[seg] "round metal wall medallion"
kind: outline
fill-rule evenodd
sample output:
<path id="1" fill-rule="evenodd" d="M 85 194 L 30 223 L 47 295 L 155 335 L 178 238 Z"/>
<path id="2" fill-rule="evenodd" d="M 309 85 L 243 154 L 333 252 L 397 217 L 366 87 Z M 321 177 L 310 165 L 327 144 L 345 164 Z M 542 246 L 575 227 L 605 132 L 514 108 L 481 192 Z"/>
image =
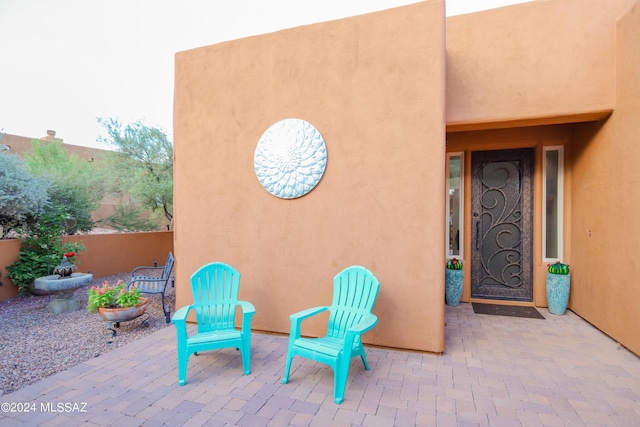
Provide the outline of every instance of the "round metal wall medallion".
<path id="1" fill-rule="evenodd" d="M 326 168 L 327 154 L 325 142 L 317 129 L 309 123 L 300 119 L 291 118 L 276 122 L 265 131 L 258 142 L 254 156 L 254 167 L 256 175 L 261 185 L 270 193 L 278 198 L 291 199 L 300 197 L 311 191 L 319 182 Z"/>

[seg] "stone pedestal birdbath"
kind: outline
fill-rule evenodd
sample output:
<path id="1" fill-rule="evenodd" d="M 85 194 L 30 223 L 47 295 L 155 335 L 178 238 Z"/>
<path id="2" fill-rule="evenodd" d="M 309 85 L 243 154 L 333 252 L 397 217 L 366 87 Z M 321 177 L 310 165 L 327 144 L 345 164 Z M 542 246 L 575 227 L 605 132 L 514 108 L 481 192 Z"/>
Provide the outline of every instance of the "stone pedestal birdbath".
<path id="1" fill-rule="evenodd" d="M 89 273 L 72 273 L 76 269 L 75 265 L 69 263 L 66 257 L 64 257 L 62 263 L 53 270 L 55 274 L 36 278 L 30 287 L 31 293 L 42 296 L 47 295 L 55 296 L 48 305 L 49 312 L 56 314 L 73 312 L 80 309 L 80 303 L 74 295 L 75 290 L 92 282 L 93 275 Z"/>

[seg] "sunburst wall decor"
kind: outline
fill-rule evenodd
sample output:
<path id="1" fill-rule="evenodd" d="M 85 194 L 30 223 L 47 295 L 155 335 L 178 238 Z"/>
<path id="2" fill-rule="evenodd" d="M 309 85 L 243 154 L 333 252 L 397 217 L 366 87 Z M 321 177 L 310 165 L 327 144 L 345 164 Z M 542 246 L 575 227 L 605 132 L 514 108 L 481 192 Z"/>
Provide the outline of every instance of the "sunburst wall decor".
<path id="1" fill-rule="evenodd" d="M 277 122 L 270 126 L 263 134 L 257 144 L 254 156 L 254 166 L 256 175 L 260 183 L 268 192 L 277 197 L 287 199 L 292 199 L 300 197 L 308 193 L 318 184 L 324 173 L 327 161 L 327 151 L 325 142 L 318 130 L 311 124 L 301 119 L 289 118 Z"/>

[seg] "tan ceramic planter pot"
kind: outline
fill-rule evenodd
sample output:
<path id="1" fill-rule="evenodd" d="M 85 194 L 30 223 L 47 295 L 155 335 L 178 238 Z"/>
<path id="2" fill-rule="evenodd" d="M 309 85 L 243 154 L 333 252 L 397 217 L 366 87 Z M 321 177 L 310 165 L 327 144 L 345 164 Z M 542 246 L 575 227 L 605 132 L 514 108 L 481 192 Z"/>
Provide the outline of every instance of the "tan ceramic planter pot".
<path id="1" fill-rule="evenodd" d="M 140 316 L 145 312 L 148 305 L 148 298 L 141 297 L 138 304 L 134 307 L 120 308 L 98 308 L 98 313 L 104 320 L 114 322 L 122 322 L 134 319 Z"/>

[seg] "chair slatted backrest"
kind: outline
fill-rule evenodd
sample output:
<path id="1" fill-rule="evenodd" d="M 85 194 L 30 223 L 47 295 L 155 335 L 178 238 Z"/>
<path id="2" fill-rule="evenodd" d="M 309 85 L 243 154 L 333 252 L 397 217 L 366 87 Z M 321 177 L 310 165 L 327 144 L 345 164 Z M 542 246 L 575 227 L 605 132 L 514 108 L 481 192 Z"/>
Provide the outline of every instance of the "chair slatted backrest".
<path id="1" fill-rule="evenodd" d="M 361 321 L 364 315 L 370 314 L 375 303 L 378 293 L 380 284 L 376 277 L 370 271 L 363 267 L 359 266 L 349 266 L 335 276 L 334 281 L 333 301 L 330 309 L 331 313 L 329 319 L 327 337 L 343 339 L 347 329 Z"/>
<path id="2" fill-rule="evenodd" d="M 235 314 L 238 301 L 238 296 L 240 277 L 240 273 L 232 267 L 224 263 L 214 262 L 201 267 L 191 277 L 191 282 L 199 333 L 234 329 Z"/>
<path id="3" fill-rule="evenodd" d="M 167 280 L 168 280 L 174 265 L 174 258 L 171 251 L 169 253 L 163 270 L 162 279 Z"/>

